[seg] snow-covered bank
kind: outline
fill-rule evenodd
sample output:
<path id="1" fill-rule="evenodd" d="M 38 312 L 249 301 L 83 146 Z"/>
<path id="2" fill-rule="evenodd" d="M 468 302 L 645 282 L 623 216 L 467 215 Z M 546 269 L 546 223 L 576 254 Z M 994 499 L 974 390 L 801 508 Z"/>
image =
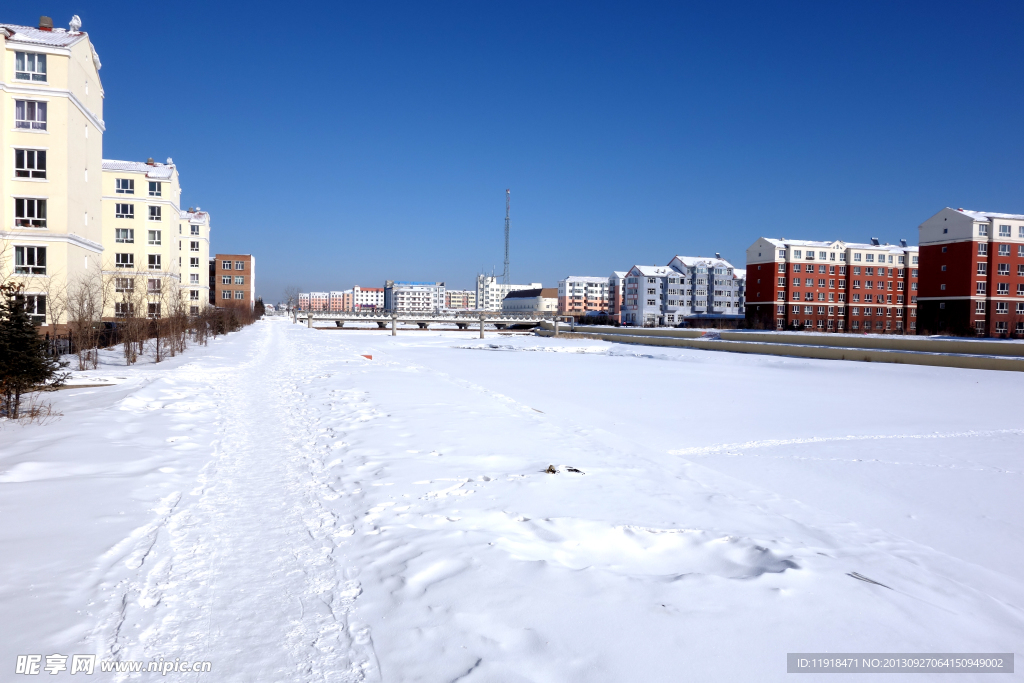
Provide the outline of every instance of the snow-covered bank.
<path id="1" fill-rule="evenodd" d="M 786 652 L 1009 652 L 1024 639 L 1024 539 L 1021 488 L 1024 421 L 1014 403 L 1020 376 L 1004 373 L 775 358 L 525 337 L 476 339 L 476 333 L 327 333 L 272 319 L 158 365 L 97 370 L 120 384 L 54 394 L 64 418 L 51 426 L 6 427 L 0 433 L 0 544 L 4 643 L 3 662 L 25 653 L 96 653 L 103 657 L 211 660 L 215 680 L 556 681 L 776 680 L 785 677 Z"/>

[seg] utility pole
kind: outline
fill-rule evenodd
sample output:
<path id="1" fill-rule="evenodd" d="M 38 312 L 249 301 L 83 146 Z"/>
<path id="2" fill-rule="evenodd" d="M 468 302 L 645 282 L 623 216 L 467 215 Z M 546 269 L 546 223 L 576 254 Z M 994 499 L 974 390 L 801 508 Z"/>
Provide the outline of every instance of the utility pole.
<path id="1" fill-rule="evenodd" d="M 504 261 L 503 284 L 507 285 L 510 283 L 509 262 L 509 246 L 510 224 L 510 189 L 506 189 L 506 212 L 504 234 L 505 242 Z"/>

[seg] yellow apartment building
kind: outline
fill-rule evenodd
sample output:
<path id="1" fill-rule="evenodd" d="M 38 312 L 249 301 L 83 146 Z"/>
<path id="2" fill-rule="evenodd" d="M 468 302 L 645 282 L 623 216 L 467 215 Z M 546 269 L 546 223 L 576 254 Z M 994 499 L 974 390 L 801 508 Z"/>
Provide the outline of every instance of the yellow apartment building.
<path id="1" fill-rule="evenodd" d="M 206 269 L 209 257 L 209 214 L 192 208 L 182 211 L 180 205 L 181 189 L 177 167 L 169 157 L 165 163 L 156 162 L 151 158 L 145 162 L 103 160 L 102 196 L 103 248 L 103 274 L 108 296 L 104 317 L 119 317 L 137 314 L 156 318 L 168 314 L 179 302 L 187 313 L 195 314 L 208 305 L 209 285 Z"/>
<path id="2" fill-rule="evenodd" d="M 0 23 L 0 216 L 0 281 L 14 280 L 24 286 L 32 315 L 43 324 L 63 323 L 53 319 L 46 302 L 54 291 L 66 291 L 69 284 L 97 273 L 101 266 L 102 250 L 101 196 L 103 116 L 103 90 L 99 75 L 101 61 L 76 15 L 68 28 L 54 28 L 49 18 L 41 17 L 38 28 Z"/>

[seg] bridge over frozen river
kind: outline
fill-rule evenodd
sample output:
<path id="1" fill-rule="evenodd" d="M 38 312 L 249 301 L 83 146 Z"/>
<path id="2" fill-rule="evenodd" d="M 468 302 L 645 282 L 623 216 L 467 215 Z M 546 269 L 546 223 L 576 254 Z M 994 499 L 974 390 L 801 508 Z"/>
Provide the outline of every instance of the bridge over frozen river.
<path id="1" fill-rule="evenodd" d="M 433 313 L 429 312 L 405 312 L 401 313 L 379 312 L 337 312 L 315 311 L 294 311 L 293 322 L 304 319 L 309 327 L 313 327 L 315 322 L 333 322 L 338 327 L 344 327 L 345 323 L 376 323 L 380 329 L 386 329 L 390 324 L 392 335 L 396 335 L 399 323 L 414 324 L 423 329 L 427 329 L 431 325 L 456 325 L 458 329 L 468 329 L 472 326 L 478 326 L 483 339 L 485 325 L 492 325 L 499 330 L 514 326 L 523 327 L 537 327 L 544 321 L 555 322 L 564 320 L 570 329 L 575 328 L 571 316 L 559 316 L 555 313 L 513 314 L 498 312 Z"/>

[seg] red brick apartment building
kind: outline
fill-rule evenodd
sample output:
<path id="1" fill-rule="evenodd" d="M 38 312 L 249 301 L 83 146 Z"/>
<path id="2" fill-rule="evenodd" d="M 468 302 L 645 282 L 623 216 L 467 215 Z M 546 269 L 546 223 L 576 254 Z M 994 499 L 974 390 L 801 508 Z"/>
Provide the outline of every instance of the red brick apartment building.
<path id="1" fill-rule="evenodd" d="M 747 250 L 746 323 L 752 329 L 802 330 L 824 332 L 916 334 L 918 327 L 917 307 L 919 266 L 918 248 L 907 246 L 905 240 L 899 245 L 880 244 L 876 238 L 870 244 L 761 238 Z"/>
<path id="2" fill-rule="evenodd" d="M 255 258 L 250 254 L 217 254 L 211 261 L 211 277 L 210 288 L 211 304 L 220 307 L 247 307 L 251 311 L 255 304 Z"/>
<path id="3" fill-rule="evenodd" d="M 1024 335 L 1024 215 L 984 212 L 945 208 L 919 226 L 922 277 L 920 297 L 920 328 L 928 333 L 1003 337 Z"/>

